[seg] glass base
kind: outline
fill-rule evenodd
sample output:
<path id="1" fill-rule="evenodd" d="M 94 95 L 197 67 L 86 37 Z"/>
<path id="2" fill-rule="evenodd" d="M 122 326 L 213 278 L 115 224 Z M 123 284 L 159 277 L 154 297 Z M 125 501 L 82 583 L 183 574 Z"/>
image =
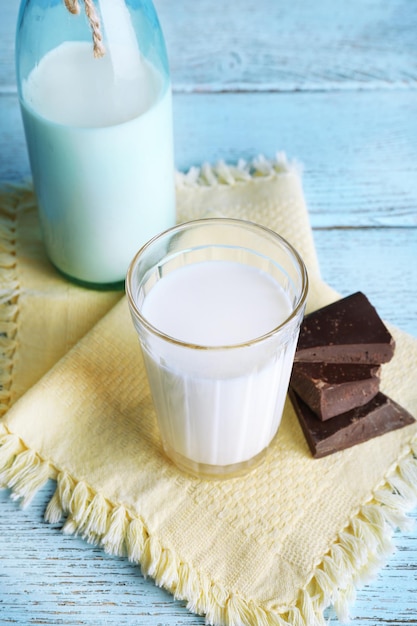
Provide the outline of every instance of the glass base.
<path id="1" fill-rule="evenodd" d="M 53 265 L 57 272 L 67 280 L 72 283 L 80 287 L 92 290 L 101 291 L 123 291 L 125 288 L 125 280 L 123 279 L 119 281 L 108 283 L 97 283 L 85 281 L 75 278 L 59 269 L 54 263 Z"/>
<path id="2" fill-rule="evenodd" d="M 244 475 L 259 465 L 265 458 L 268 450 L 268 446 L 255 456 L 247 460 L 238 463 L 226 465 L 215 465 L 200 463 L 187 458 L 181 455 L 168 446 L 164 444 L 164 450 L 169 459 L 181 470 L 198 478 L 214 480 L 234 478 Z"/>

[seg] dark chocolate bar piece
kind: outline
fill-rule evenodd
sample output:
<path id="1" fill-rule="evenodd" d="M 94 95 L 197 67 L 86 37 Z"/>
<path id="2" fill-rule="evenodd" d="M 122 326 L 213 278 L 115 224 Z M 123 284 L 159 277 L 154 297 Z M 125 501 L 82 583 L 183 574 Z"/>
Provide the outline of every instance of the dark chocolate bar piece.
<path id="1" fill-rule="evenodd" d="M 320 458 L 338 451 L 343 450 L 373 438 L 414 423 L 415 419 L 403 408 L 387 396 L 380 392 L 367 404 L 326 421 L 320 421 L 311 410 L 297 395 L 294 391 L 290 389 L 290 396 L 301 426 L 311 451 L 314 458 Z"/>
<path id="2" fill-rule="evenodd" d="M 290 384 L 299 396 L 321 420 L 326 420 L 359 406 L 366 404 L 378 393 L 380 381 L 379 377 L 380 367 L 376 365 L 361 364 L 315 363 L 301 363 L 294 363 Z"/>
<path id="3" fill-rule="evenodd" d="M 300 362 L 357 363 L 379 364 L 388 362 L 393 356 L 395 344 L 393 338 L 379 316 L 376 310 L 363 293 L 357 292 L 351 295 L 314 312 L 305 317 L 301 326 L 295 361 Z"/>

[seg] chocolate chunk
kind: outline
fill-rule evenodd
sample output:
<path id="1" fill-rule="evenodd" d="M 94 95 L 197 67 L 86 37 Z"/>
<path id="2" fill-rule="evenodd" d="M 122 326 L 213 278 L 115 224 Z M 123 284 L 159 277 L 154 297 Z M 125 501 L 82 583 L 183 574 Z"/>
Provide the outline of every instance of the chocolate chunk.
<path id="1" fill-rule="evenodd" d="M 395 344 L 393 338 L 379 316 L 375 309 L 363 293 L 357 292 L 351 295 L 314 312 L 306 316 L 301 326 L 295 361 L 300 362 L 357 363 L 379 364 L 388 362 L 393 356 Z"/>
<path id="2" fill-rule="evenodd" d="M 297 395 L 294 391 L 290 389 L 290 396 L 301 426 L 314 458 L 319 458 L 348 448 L 373 438 L 414 423 L 415 419 L 403 408 L 385 395 L 380 392 L 366 405 L 354 409 L 324 422 L 318 419 L 309 407 Z"/>
<path id="3" fill-rule="evenodd" d="M 369 402 L 379 391 L 379 377 L 380 367 L 375 365 L 358 364 L 294 363 L 290 384 L 300 397 L 321 420 L 326 420 Z"/>

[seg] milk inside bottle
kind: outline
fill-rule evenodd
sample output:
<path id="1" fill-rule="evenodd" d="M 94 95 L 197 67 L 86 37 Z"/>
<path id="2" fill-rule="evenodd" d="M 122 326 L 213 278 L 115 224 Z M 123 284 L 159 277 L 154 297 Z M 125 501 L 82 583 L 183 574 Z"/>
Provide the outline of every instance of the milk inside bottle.
<path id="1" fill-rule="evenodd" d="M 21 9 L 17 52 L 20 101 L 43 236 L 49 258 L 62 273 L 80 282 L 95 285 L 107 285 L 123 281 L 130 260 L 139 247 L 154 235 L 175 223 L 175 204 L 171 89 L 165 50 L 156 15 L 151 12 L 151 24 L 148 16 L 131 10 L 124 0 L 99 0 L 97 14 L 101 20 L 103 53 L 98 59 L 94 54 L 87 21 L 83 15 L 71 16 L 61 4 L 34 7 L 32 2 Z M 37 40 L 37 59 L 30 58 L 28 40 Z M 34 19 L 38 13 L 42 21 L 29 32 L 28 17 Z"/>

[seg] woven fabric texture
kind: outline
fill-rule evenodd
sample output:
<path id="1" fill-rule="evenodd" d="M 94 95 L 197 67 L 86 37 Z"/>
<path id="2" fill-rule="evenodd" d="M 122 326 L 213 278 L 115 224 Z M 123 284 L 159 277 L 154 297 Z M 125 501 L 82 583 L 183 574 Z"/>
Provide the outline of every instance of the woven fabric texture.
<path id="1" fill-rule="evenodd" d="M 57 480 L 57 489 L 46 511 L 47 521 L 63 520 L 63 531 L 79 534 L 111 553 L 125 555 L 176 596 L 187 601 L 189 610 L 206 615 L 207 623 L 221 625 L 324 624 L 323 610 L 332 603 L 342 619 L 358 585 L 383 562 L 391 548 L 392 531 L 404 521 L 406 512 L 415 505 L 417 480 L 416 427 L 411 426 L 317 461 L 312 458 L 289 400 L 279 431 L 264 462 L 246 476 L 223 481 L 203 481 L 179 472 L 163 455 L 137 338 L 130 319 L 125 297 L 119 292 L 93 292 L 70 284 L 58 275 L 46 260 L 38 230 L 35 204 L 31 188 L 6 188 L 0 197 L 1 276 L 1 359 L 0 482 L 26 505 L 49 477 Z M 298 170 L 280 157 L 272 162 L 261 159 L 251 164 L 205 166 L 177 176 L 178 221 L 213 215 L 248 219 L 275 229 L 297 248 L 307 265 L 310 281 L 308 310 L 315 309 L 339 298 L 321 279 Z M 417 388 L 411 382 L 417 358 L 417 340 L 392 327 L 397 347 L 393 360 L 383 368 L 381 389 L 417 416 Z"/>

